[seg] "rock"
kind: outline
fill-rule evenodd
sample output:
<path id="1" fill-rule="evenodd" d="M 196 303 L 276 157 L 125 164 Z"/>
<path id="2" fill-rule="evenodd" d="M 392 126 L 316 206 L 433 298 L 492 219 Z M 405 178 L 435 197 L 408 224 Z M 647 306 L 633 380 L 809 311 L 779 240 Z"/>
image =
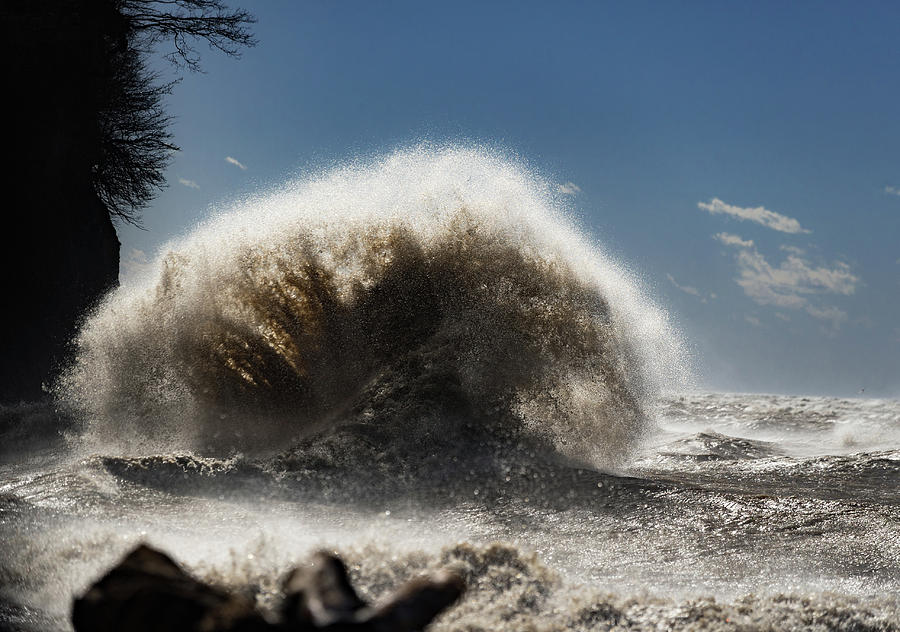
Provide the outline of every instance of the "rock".
<path id="1" fill-rule="evenodd" d="M 73 603 L 72 621 L 75 632 L 101 632 L 127 630 L 134 632 L 177 630 L 204 632 L 237 632 L 313 630 L 368 632 L 411 632 L 422 629 L 461 596 L 465 589 L 462 579 L 450 573 L 441 572 L 410 581 L 383 603 L 369 606 L 353 589 L 344 565 L 338 557 L 322 552 L 315 554 L 308 563 L 293 570 L 284 582 L 285 597 L 279 621 L 270 621 L 259 612 L 247 598 L 231 594 L 198 581 L 187 574 L 167 555 L 141 544 Z"/>
<path id="2" fill-rule="evenodd" d="M 136 632 L 176 630 L 231 631 L 273 630 L 246 598 L 229 594 L 200 582 L 188 575 L 168 556 L 143 544 L 130 553 L 115 567 L 96 583 L 80 598 L 75 600 L 72 613 L 73 626 L 76 632 L 117 632 L 128 630 Z"/>
<path id="3" fill-rule="evenodd" d="M 415 579 L 407 583 L 382 604 L 370 607 L 357 595 L 350 582 L 344 565 L 338 557 L 320 552 L 314 555 L 310 563 L 294 570 L 285 581 L 284 590 L 286 597 L 283 609 L 283 620 L 288 630 L 313 629 L 326 629 L 330 631 L 353 630 L 379 632 L 410 632 L 424 628 L 442 611 L 451 605 L 463 594 L 465 587 L 462 579 L 452 573 L 442 572 Z"/>

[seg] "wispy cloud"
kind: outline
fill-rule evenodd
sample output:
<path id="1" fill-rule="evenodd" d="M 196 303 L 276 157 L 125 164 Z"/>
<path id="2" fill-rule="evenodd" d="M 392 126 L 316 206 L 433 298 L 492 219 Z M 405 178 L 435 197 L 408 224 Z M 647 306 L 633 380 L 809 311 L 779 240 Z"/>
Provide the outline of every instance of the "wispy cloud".
<path id="1" fill-rule="evenodd" d="M 761 327 L 761 322 L 759 318 L 753 315 L 747 314 L 744 318 L 746 322 L 750 324 L 755 327 Z"/>
<path id="2" fill-rule="evenodd" d="M 675 287 L 684 292 L 691 295 L 699 297 L 701 293 L 697 289 L 691 286 L 687 286 L 679 284 L 671 274 L 666 274 L 667 278 Z"/>
<path id="3" fill-rule="evenodd" d="M 827 306 L 820 308 L 813 305 L 806 305 L 805 310 L 809 315 L 817 319 L 825 321 L 829 323 L 834 331 L 839 329 L 841 325 L 847 321 L 848 317 L 847 313 L 837 307 Z"/>
<path id="4" fill-rule="evenodd" d="M 795 255 L 802 256 L 806 254 L 806 251 L 802 248 L 796 246 L 788 245 L 779 245 L 780 250 L 791 253 Z"/>
<path id="5" fill-rule="evenodd" d="M 814 264 L 807 257 L 804 249 L 791 245 L 780 245 L 779 249 L 787 254 L 785 259 L 776 265 L 771 264 L 756 248 L 753 240 L 746 240 L 735 234 L 720 232 L 712 237 L 724 245 L 736 248 L 735 260 L 737 265 L 738 275 L 735 280 L 747 296 L 757 304 L 786 309 L 802 310 L 814 318 L 831 323 L 830 335 L 848 320 L 848 315 L 837 307 L 824 305 L 815 297 L 828 294 L 849 295 L 854 293 L 859 280 L 846 263 L 839 261 L 828 264 Z M 744 213 L 751 212 L 767 220 L 752 219 L 761 223 L 778 221 L 782 224 L 793 222 L 797 230 L 775 229 L 784 232 L 810 232 L 800 228 L 796 221 L 763 209 L 740 209 L 726 205 L 715 198 L 709 205 L 699 204 L 706 210 L 738 215 L 733 209 Z M 791 317 L 781 312 L 776 312 L 776 317 L 788 322 Z M 758 319 L 754 316 L 745 318 L 750 324 L 757 325 Z M 719 210 L 720 205 L 731 210 Z M 775 215 L 777 219 L 770 218 L 767 214 Z"/>
<path id="6" fill-rule="evenodd" d="M 243 170 L 247 170 L 247 167 L 236 159 L 230 156 L 225 157 L 225 161 Z"/>
<path id="7" fill-rule="evenodd" d="M 884 193 L 900 196 L 900 187 L 890 186 L 886 186 L 884 189 Z"/>
<path id="8" fill-rule="evenodd" d="M 697 207 L 712 214 L 726 214 L 743 221 L 751 221 L 780 232 L 789 233 L 809 233 L 810 231 L 801 227 L 797 220 L 767 209 L 763 207 L 740 207 L 728 204 L 718 198 L 714 198 L 708 202 L 699 202 Z"/>
<path id="9" fill-rule="evenodd" d="M 713 237 L 725 245 L 744 248 L 752 248 L 754 244 L 753 240 L 743 240 L 740 236 L 733 234 L 722 232 L 714 235 Z"/>
<path id="10" fill-rule="evenodd" d="M 191 180 L 179 177 L 178 182 L 186 187 L 195 189 L 199 190 L 200 188 L 196 181 Z"/>
<path id="11" fill-rule="evenodd" d="M 683 292 L 699 299 L 703 303 L 707 303 L 707 297 L 698 289 L 692 286 L 680 284 L 672 275 L 667 273 L 666 276 L 669 281 L 677 288 Z M 708 298 L 711 299 L 716 299 L 716 294 L 710 294 Z"/>
<path id="12" fill-rule="evenodd" d="M 848 295 L 853 294 L 859 279 L 851 271 L 846 263 L 836 262 L 829 266 L 815 266 L 805 259 L 791 254 L 776 267 L 770 264 L 761 253 L 755 250 L 741 250 L 736 257 L 738 268 L 738 276 L 736 280 L 750 298 L 759 304 L 791 308 L 805 308 L 809 303 L 806 296 L 814 294 L 831 294 Z"/>
<path id="13" fill-rule="evenodd" d="M 581 192 L 581 188 L 576 184 L 570 181 L 565 183 L 558 185 L 558 191 L 565 195 L 574 196 Z"/>
<path id="14" fill-rule="evenodd" d="M 735 257 L 739 274 L 735 280 L 747 296 L 757 304 L 786 309 L 802 310 L 814 318 L 828 322 L 835 331 L 849 319 L 845 312 L 834 306 L 823 305 L 814 297 L 830 294 L 847 296 L 854 293 L 859 280 L 846 263 L 837 261 L 829 265 L 817 265 L 793 251 L 777 265 L 773 265 L 757 250 L 740 239 L 726 241 L 716 236 L 721 241 L 740 248 Z M 776 313 L 783 320 L 789 320 L 785 314 Z"/>

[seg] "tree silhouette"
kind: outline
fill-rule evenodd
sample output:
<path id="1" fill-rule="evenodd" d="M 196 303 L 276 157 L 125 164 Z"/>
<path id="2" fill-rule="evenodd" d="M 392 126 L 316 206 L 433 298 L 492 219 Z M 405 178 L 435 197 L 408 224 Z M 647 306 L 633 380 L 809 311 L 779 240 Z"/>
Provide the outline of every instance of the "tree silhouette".
<path id="1" fill-rule="evenodd" d="M 4 326 L 0 328 L 0 403 L 40 400 L 71 352 L 70 343 L 80 321 L 118 281 L 120 248 L 113 220 L 138 223 L 141 211 L 165 183 L 163 174 L 175 147 L 163 101 L 183 71 L 199 71 L 201 46 L 233 56 L 255 43 L 248 27 L 255 21 L 247 11 L 229 9 L 223 0 L 1 0 L 0 5 L 0 67 L 4 81 L 5 120 L 3 186 L 5 223 L 0 235 L 0 293 L 4 298 Z M 157 51 L 175 63 L 175 81 L 164 81 L 150 69 L 149 60 Z"/>
<path id="2" fill-rule="evenodd" d="M 255 18 L 245 10 L 229 10 L 221 0 L 122 0 L 122 13 L 126 15 L 138 36 L 138 42 L 146 51 L 165 41 L 170 41 L 175 49 L 165 56 L 174 63 L 185 66 L 196 71 L 200 70 L 200 55 L 194 47 L 196 40 L 204 41 L 212 48 L 234 57 L 240 56 L 241 46 L 254 46 L 256 42 L 247 26 L 255 22 Z"/>
<path id="3" fill-rule="evenodd" d="M 163 108 L 163 99 L 178 81 L 161 82 L 159 76 L 147 69 L 146 58 L 158 48 L 170 44 L 172 49 L 164 56 L 178 67 L 200 72 L 200 57 L 196 44 L 204 41 L 211 49 L 239 58 L 242 47 L 253 46 L 255 41 L 248 27 L 256 20 L 247 11 L 228 9 L 222 0 L 115 0 L 116 8 L 121 20 L 118 28 L 104 37 L 107 79 L 100 88 L 97 112 L 98 140 L 95 164 L 91 167 L 94 189 L 112 217 L 135 224 L 139 224 L 139 213 L 165 184 L 163 175 L 172 153 L 178 149 L 168 130 L 170 119 Z"/>

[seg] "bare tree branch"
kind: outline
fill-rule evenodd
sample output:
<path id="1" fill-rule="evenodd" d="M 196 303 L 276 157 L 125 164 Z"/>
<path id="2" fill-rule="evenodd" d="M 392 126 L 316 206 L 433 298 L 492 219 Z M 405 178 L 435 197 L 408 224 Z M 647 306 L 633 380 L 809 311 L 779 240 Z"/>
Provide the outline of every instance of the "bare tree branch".
<path id="1" fill-rule="evenodd" d="M 151 52 L 167 42 L 174 48 L 164 56 L 179 67 L 200 72 L 200 56 L 194 45 L 203 40 L 211 49 L 239 58 L 242 47 L 253 46 L 256 42 L 248 28 L 256 19 L 245 10 L 229 10 L 223 0 L 112 0 L 123 20 L 114 34 L 110 32 L 105 43 L 107 65 L 105 81 L 101 82 L 97 108 L 97 123 L 99 130 L 99 147 L 93 170 L 94 188 L 113 218 L 139 225 L 139 213 L 165 184 L 164 173 L 173 152 L 177 150 L 169 131 L 170 118 L 164 110 L 163 100 L 179 80 L 163 83 L 156 74 L 147 70 L 145 60 Z"/>
<path id="2" fill-rule="evenodd" d="M 170 41 L 174 49 L 164 56 L 178 66 L 194 71 L 200 71 L 200 55 L 194 46 L 196 41 L 205 41 L 210 48 L 238 58 L 242 48 L 255 46 L 256 41 L 248 27 L 256 21 L 249 12 L 239 9 L 229 10 L 222 0 L 123 0 L 122 12 L 128 17 L 142 46 L 151 49 L 166 41 Z"/>

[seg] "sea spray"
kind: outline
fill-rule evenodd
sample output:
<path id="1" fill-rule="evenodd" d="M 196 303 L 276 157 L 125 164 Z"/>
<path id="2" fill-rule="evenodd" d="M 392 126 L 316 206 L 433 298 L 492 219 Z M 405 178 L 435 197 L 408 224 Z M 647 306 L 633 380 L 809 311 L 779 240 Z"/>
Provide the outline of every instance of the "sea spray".
<path id="1" fill-rule="evenodd" d="M 682 347 L 664 312 L 647 300 L 629 274 L 597 249 L 574 226 L 554 185 L 513 160 L 481 147 L 422 147 L 296 181 L 225 209 L 190 234 L 163 247 L 151 273 L 112 292 L 87 320 L 75 342 L 76 358 L 55 388 L 61 404 L 85 421 L 85 439 L 110 451 L 115 444 L 129 450 L 285 448 L 292 439 L 354 420 L 398 428 L 422 441 L 433 435 L 454 435 L 473 423 L 500 432 L 542 437 L 565 455 L 600 465 L 616 465 L 646 429 L 647 407 L 658 391 L 684 375 Z"/>

